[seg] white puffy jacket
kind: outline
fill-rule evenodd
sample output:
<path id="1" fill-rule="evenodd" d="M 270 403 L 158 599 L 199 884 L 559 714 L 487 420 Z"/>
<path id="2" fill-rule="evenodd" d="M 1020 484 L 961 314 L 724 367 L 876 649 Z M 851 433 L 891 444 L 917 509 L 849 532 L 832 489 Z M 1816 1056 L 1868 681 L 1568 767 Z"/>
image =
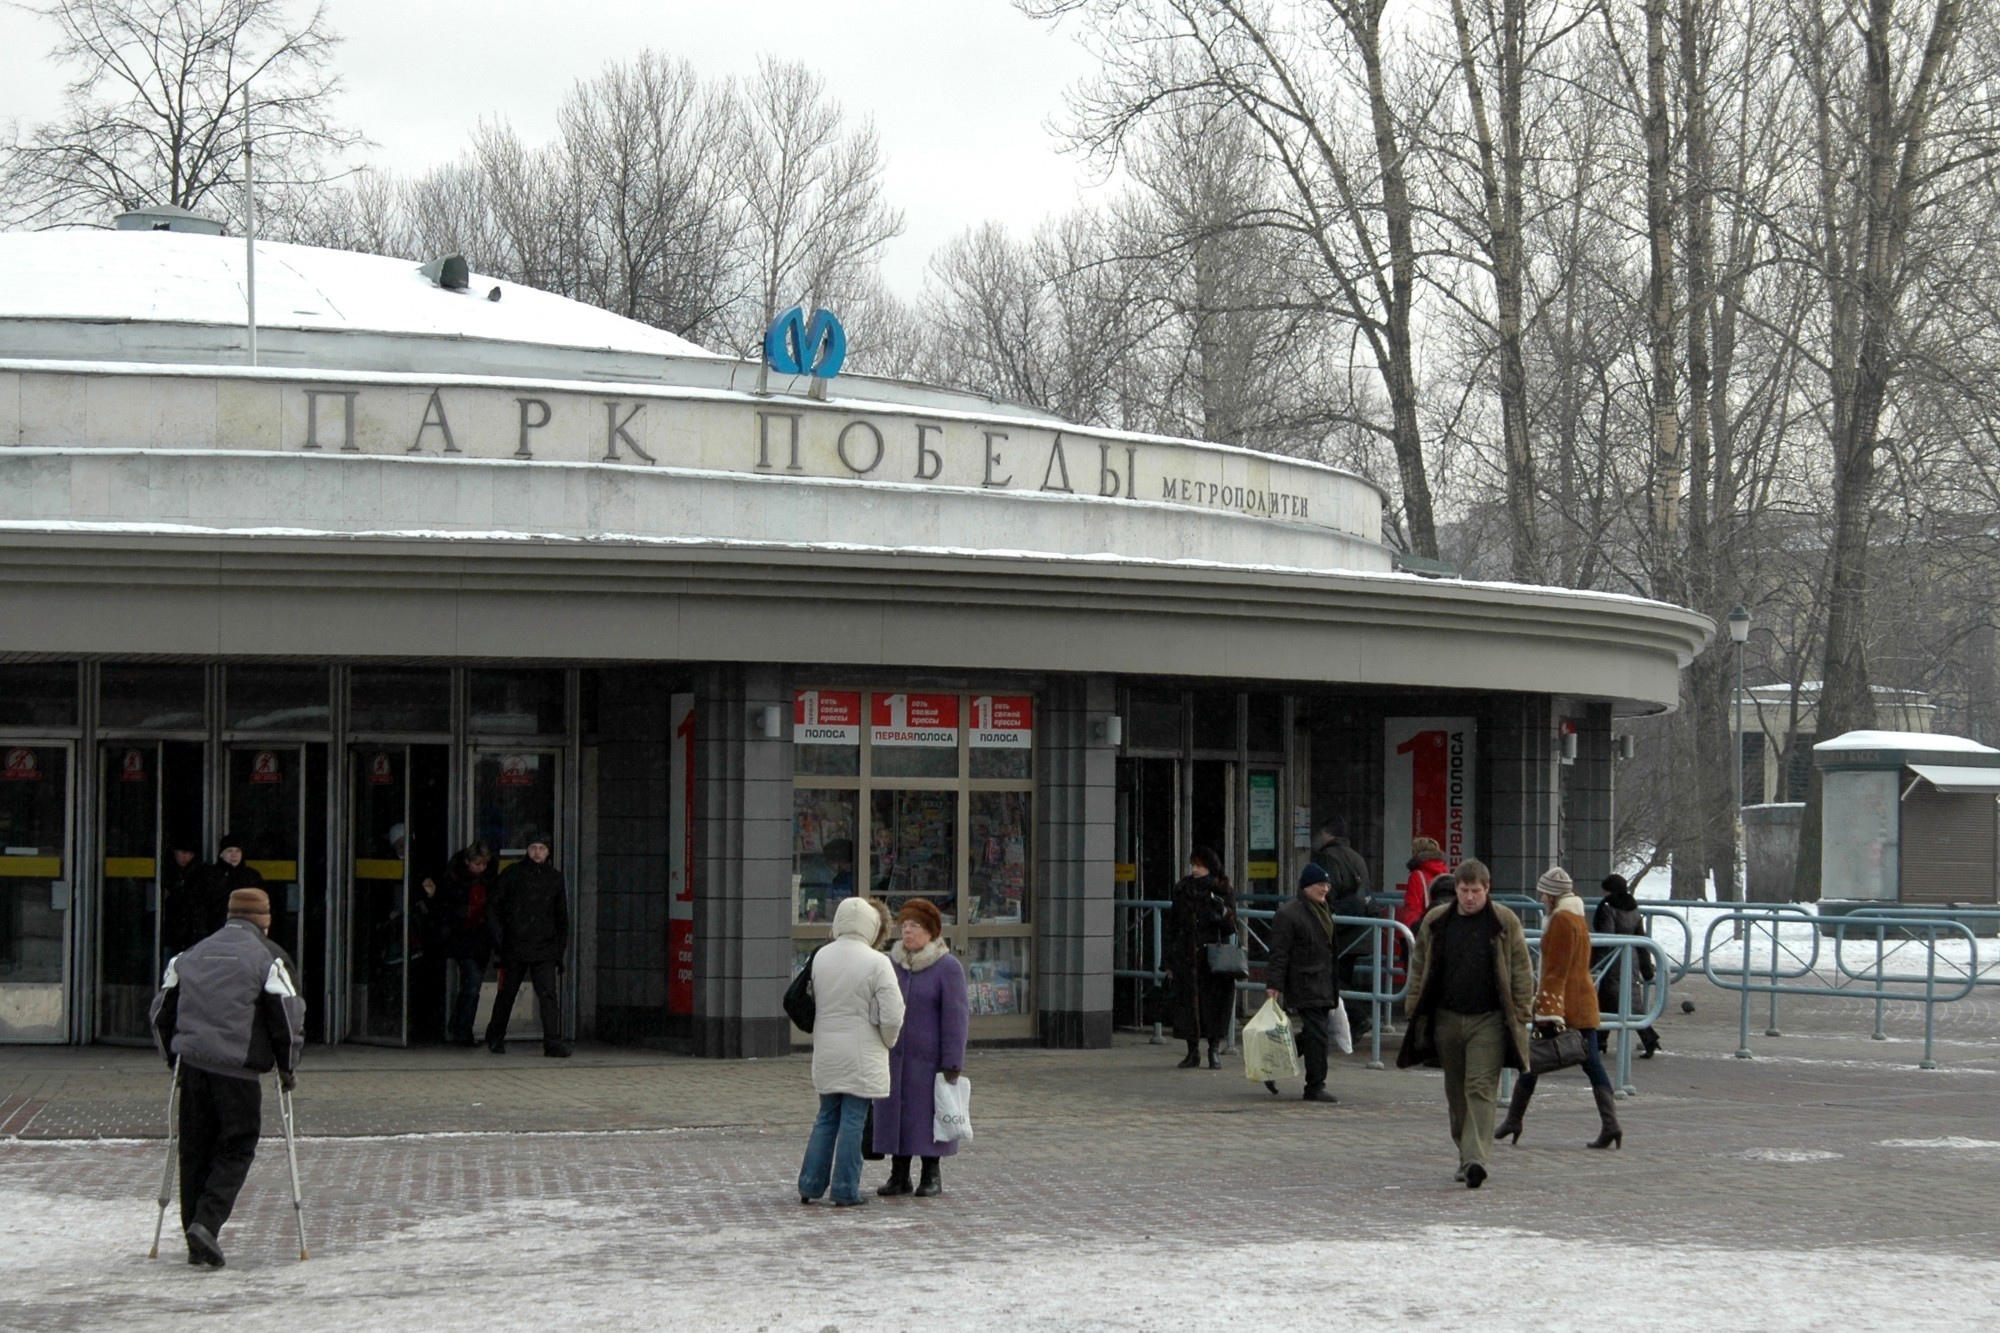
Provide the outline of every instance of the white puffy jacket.
<path id="1" fill-rule="evenodd" d="M 830 929 L 834 940 L 815 955 L 812 964 L 812 985 L 816 1009 L 813 1036 L 813 1084 L 818 1094 L 840 1093 L 877 1099 L 889 1096 L 891 1081 L 888 1053 L 900 1034 L 904 1016 L 904 1001 L 889 957 L 874 948 L 882 920 L 874 906 L 859 897 L 841 901 Z"/>

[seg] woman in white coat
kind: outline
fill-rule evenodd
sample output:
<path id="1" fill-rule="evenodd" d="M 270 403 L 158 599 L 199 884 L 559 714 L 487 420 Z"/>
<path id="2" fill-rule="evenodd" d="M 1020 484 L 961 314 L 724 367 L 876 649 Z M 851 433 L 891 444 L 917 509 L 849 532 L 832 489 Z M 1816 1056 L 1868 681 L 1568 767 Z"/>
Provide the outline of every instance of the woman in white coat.
<path id="1" fill-rule="evenodd" d="M 811 961 L 815 1008 L 812 1075 L 820 1103 L 797 1183 L 801 1203 L 810 1204 L 830 1189 L 835 1206 L 853 1206 L 867 1202 L 861 1191 L 864 1122 L 871 1101 L 888 1096 L 891 1085 L 888 1051 L 895 1045 L 904 1020 L 904 1001 L 890 959 L 874 947 L 884 932 L 884 917 L 870 901 L 856 897 L 840 902 L 831 925 L 832 942 L 819 950 Z"/>

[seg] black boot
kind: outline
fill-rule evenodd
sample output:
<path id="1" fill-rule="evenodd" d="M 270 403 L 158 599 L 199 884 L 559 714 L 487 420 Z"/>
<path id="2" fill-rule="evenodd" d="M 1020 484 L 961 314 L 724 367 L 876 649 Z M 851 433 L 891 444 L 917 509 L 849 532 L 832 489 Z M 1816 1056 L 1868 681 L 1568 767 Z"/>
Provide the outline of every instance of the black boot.
<path id="1" fill-rule="evenodd" d="M 1207 1045 L 1207 1068 L 1211 1070 L 1218 1070 L 1222 1068 L 1218 1052 L 1218 1043 L 1210 1040 Z"/>
<path id="2" fill-rule="evenodd" d="M 942 1190 L 940 1168 L 940 1159 L 936 1157 L 923 1157 L 920 1182 L 914 1191 L 915 1197 L 931 1197 L 941 1194 Z"/>
<path id="3" fill-rule="evenodd" d="M 1601 1122 L 1601 1131 L 1599 1137 L 1586 1145 L 1593 1149 L 1622 1148 L 1622 1129 L 1616 1115 L 1615 1094 L 1611 1088 L 1593 1085 L 1592 1091 Z"/>
<path id="4" fill-rule="evenodd" d="M 1524 1079 L 1516 1078 L 1506 1118 L 1495 1130 L 1494 1139 L 1496 1143 L 1504 1139 L 1511 1139 L 1517 1146 L 1525 1114 L 1533 1094 L 1533 1085 Z"/>
<path id="5" fill-rule="evenodd" d="M 891 1158 L 892 1170 L 888 1181 L 876 1191 L 878 1196 L 889 1197 L 912 1194 L 913 1188 L 910 1178 L 910 1169 L 911 1157 L 907 1155 L 895 1155 Z"/>
<path id="6" fill-rule="evenodd" d="M 1651 1059 L 1661 1048 L 1661 1043 L 1656 1031 L 1649 1027 L 1639 1030 L 1638 1034 L 1644 1047 L 1640 1059 Z"/>
<path id="7" fill-rule="evenodd" d="M 1178 1063 L 1177 1068 L 1190 1069 L 1200 1067 L 1201 1061 L 1198 1039 L 1190 1039 L 1187 1043 L 1187 1053 L 1183 1060 Z"/>

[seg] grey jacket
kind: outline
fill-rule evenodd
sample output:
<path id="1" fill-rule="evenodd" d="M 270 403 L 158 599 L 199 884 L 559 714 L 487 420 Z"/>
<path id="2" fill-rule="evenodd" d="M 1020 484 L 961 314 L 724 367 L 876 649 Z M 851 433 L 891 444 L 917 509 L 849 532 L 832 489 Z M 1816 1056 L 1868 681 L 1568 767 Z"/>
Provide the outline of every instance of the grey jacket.
<path id="1" fill-rule="evenodd" d="M 288 1074 L 296 1068 L 303 1046 L 304 1001 L 298 992 L 295 969 L 283 950 L 249 920 L 234 920 L 170 960 L 152 1006 L 151 1019 L 158 1047 L 171 1063 L 176 1058 L 212 1074 L 251 1079 L 275 1067 Z"/>

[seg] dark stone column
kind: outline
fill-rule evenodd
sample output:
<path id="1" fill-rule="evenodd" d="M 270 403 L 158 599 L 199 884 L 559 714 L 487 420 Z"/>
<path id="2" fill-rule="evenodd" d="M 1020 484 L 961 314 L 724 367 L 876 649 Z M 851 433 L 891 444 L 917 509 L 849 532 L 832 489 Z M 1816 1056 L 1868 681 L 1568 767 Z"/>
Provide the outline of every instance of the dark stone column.
<path id="1" fill-rule="evenodd" d="M 1080 1048 L 1109 1046 L 1113 1023 L 1113 877 L 1115 794 L 1115 749 L 1091 737 L 1091 719 L 1109 717 L 1115 710 L 1115 685 L 1110 677 L 1073 677 L 1054 682 L 1042 695 L 1036 727 L 1037 781 L 1036 799 L 1037 917 L 1035 968 L 1041 1042 L 1044 1046 Z"/>

